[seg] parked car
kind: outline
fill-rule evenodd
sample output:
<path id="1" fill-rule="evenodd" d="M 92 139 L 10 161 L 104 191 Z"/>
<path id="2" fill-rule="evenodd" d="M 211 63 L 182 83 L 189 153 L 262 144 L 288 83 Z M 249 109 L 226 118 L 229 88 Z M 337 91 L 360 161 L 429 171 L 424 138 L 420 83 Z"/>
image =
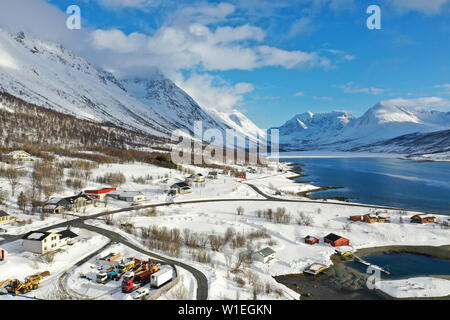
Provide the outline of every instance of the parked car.
<path id="1" fill-rule="evenodd" d="M 0 228 L 0 233 L 7 233 L 7 230 L 2 228 Z"/>
<path id="2" fill-rule="evenodd" d="M 150 292 L 148 288 L 142 288 L 138 290 L 137 290 L 134 296 L 132 297 L 135 299 L 141 299 L 147 296 L 149 293 Z"/>

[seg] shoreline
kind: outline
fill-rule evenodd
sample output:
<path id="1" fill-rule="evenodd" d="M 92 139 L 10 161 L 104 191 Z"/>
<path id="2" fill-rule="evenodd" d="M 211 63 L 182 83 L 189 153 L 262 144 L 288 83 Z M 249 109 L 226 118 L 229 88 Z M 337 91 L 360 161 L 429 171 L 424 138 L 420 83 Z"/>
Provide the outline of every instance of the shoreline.
<path id="1" fill-rule="evenodd" d="M 392 297 L 378 289 L 370 290 L 366 287 L 366 281 L 370 275 L 362 273 L 357 270 L 347 266 L 347 262 L 353 261 L 352 259 L 334 254 L 331 257 L 332 264 L 330 268 L 318 276 L 313 276 L 302 274 L 288 274 L 273 277 L 275 280 L 300 294 L 303 300 L 381 300 L 392 299 L 396 300 L 413 299 L 449 299 L 450 295 L 440 297 L 418 298 L 398 298 Z M 358 256 L 366 257 L 371 255 L 401 253 L 406 253 L 419 254 L 434 258 L 450 260 L 450 245 L 436 246 L 412 246 L 396 245 L 392 246 L 383 246 L 357 249 Z M 442 275 L 423 275 L 423 277 L 441 278 L 450 280 L 450 276 Z M 401 277 L 390 280 L 397 280 L 417 277 Z"/>
<path id="2" fill-rule="evenodd" d="M 343 196 L 329 197 L 315 197 L 310 194 L 322 191 L 343 189 L 346 187 L 328 186 L 318 186 L 310 183 L 306 181 L 299 181 L 295 180 L 296 178 L 307 177 L 308 175 L 303 174 L 305 165 L 304 163 L 298 163 L 294 162 L 282 161 L 286 163 L 289 168 L 288 171 L 295 175 L 287 178 L 295 183 L 300 183 L 298 184 L 307 183 L 313 185 L 317 189 L 306 191 L 298 192 L 297 196 L 306 198 L 310 200 L 321 200 L 325 201 L 330 200 L 334 200 L 353 204 L 370 205 L 384 207 L 388 208 L 390 205 L 379 205 L 379 204 L 355 202 L 351 198 Z M 435 215 L 450 216 L 450 213 L 434 212 L 423 209 L 405 208 L 396 208 L 392 207 L 391 210 L 402 210 L 415 212 L 417 211 Z"/>
<path id="3" fill-rule="evenodd" d="M 311 195 L 311 193 L 323 191 L 332 190 L 343 189 L 344 187 L 320 186 L 313 185 L 318 189 L 307 191 L 298 192 L 297 195 L 311 200 L 335 200 L 347 202 L 350 202 L 348 197 L 315 197 Z M 309 183 L 306 181 L 302 181 L 302 182 L 295 180 L 296 178 L 307 177 L 308 175 L 303 174 L 304 169 L 300 168 L 305 166 L 305 164 L 299 163 L 288 163 L 289 171 L 297 175 L 287 178 L 297 183 Z"/>

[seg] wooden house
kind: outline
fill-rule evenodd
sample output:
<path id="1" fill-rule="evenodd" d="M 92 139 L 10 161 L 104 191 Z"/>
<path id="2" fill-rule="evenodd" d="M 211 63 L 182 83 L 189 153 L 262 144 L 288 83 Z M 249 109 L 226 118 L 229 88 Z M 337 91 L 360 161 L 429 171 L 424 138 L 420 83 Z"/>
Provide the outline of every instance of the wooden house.
<path id="1" fill-rule="evenodd" d="M 306 243 L 312 245 L 319 243 L 319 238 L 314 237 L 310 236 L 308 236 L 304 238 L 305 242 Z"/>
<path id="2" fill-rule="evenodd" d="M 246 178 L 246 173 L 244 172 L 238 172 L 240 173 L 236 173 L 235 176 L 236 178 L 243 179 L 245 180 Z"/>
<path id="3" fill-rule="evenodd" d="M 171 186 L 170 189 L 171 192 L 175 192 L 177 194 L 187 194 L 192 192 L 192 190 L 190 186 L 185 182 L 178 182 L 180 183 L 176 183 Z"/>
<path id="4" fill-rule="evenodd" d="M 428 223 L 434 223 L 435 221 L 435 217 L 433 216 L 425 216 L 415 215 L 411 217 L 411 223 L 421 223 L 419 224 Z"/>
<path id="5" fill-rule="evenodd" d="M 346 246 L 350 245 L 350 240 L 343 237 L 337 235 L 333 233 L 331 233 L 324 238 L 324 242 L 331 244 L 333 247 Z"/>
<path id="6" fill-rule="evenodd" d="M 9 222 L 10 218 L 10 215 L 6 212 L 2 210 L 0 210 L 0 224 Z"/>
<path id="7" fill-rule="evenodd" d="M 46 202 L 42 209 L 44 213 L 49 213 L 56 214 L 71 210 L 71 204 L 66 200 L 62 198 L 52 198 Z"/>
<path id="8" fill-rule="evenodd" d="M 32 161 L 32 158 L 30 154 L 24 151 L 20 150 L 15 150 L 17 151 L 13 151 L 5 155 L 4 156 L 7 162 L 19 162 Z"/>

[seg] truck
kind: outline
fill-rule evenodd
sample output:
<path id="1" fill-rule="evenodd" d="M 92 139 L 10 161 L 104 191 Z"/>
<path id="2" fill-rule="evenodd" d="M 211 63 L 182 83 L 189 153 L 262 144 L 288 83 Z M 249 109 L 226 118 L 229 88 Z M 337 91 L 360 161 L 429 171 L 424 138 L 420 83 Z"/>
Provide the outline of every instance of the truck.
<path id="1" fill-rule="evenodd" d="M 137 283 L 145 284 L 149 282 L 150 282 L 150 277 L 154 271 L 152 270 L 144 270 L 144 271 L 139 273 L 135 275 L 134 280 Z"/>
<path id="2" fill-rule="evenodd" d="M 104 284 L 113 279 L 119 274 L 119 269 L 116 268 L 116 269 L 109 270 L 105 272 L 100 272 L 97 276 L 96 281 L 97 279 L 97 283 L 101 283 Z"/>
<path id="3" fill-rule="evenodd" d="M 158 288 L 169 281 L 172 280 L 173 272 L 172 268 L 165 268 L 151 275 L 151 286 Z"/>
<path id="4" fill-rule="evenodd" d="M 122 292 L 125 293 L 130 293 L 136 290 L 141 287 L 141 284 L 134 281 L 134 272 L 129 271 L 124 275 L 121 287 Z"/>

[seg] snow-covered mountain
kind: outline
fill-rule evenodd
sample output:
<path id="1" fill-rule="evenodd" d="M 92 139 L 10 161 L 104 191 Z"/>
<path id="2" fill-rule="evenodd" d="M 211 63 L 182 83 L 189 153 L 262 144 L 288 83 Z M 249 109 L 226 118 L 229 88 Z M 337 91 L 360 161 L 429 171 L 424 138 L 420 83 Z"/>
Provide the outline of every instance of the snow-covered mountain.
<path id="1" fill-rule="evenodd" d="M 282 126 L 278 128 L 280 136 L 280 143 L 284 145 L 288 145 L 298 149 L 296 150 L 306 150 L 314 146 L 325 144 L 329 141 L 335 139 L 344 128 L 356 118 L 346 112 L 337 112 L 325 113 L 319 113 L 315 114 L 311 112 L 296 115 Z"/>
<path id="2" fill-rule="evenodd" d="M 368 145 L 375 144 L 379 146 L 378 151 L 382 151 L 384 144 L 388 152 L 387 143 L 382 142 L 401 136 L 416 133 L 427 133 L 441 131 L 450 129 L 450 112 L 429 111 L 423 108 L 419 109 L 396 105 L 390 101 L 384 101 L 377 104 L 359 118 L 354 117 L 346 112 L 336 112 L 316 114 L 307 113 L 296 116 L 280 127 L 280 143 L 284 150 L 310 150 L 319 149 L 344 151 L 349 150 L 366 149 Z"/>
<path id="3" fill-rule="evenodd" d="M 6 92 L 27 102 L 81 118 L 114 125 L 160 137 L 169 138 L 175 129 L 184 129 L 192 133 L 194 121 L 202 121 L 204 129 L 215 128 L 222 130 L 233 128 L 243 135 L 250 129 L 257 130 L 256 126 L 241 113 L 243 127 L 234 121 L 232 126 L 229 122 L 231 116 L 212 114 L 203 109 L 186 93 L 158 71 L 152 72 L 145 78 L 118 80 L 112 74 L 95 67 L 83 58 L 74 54 L 60 45 L 28 37 L 24 33 L 12 34 L 0 29 L 0 92 Z"/>

